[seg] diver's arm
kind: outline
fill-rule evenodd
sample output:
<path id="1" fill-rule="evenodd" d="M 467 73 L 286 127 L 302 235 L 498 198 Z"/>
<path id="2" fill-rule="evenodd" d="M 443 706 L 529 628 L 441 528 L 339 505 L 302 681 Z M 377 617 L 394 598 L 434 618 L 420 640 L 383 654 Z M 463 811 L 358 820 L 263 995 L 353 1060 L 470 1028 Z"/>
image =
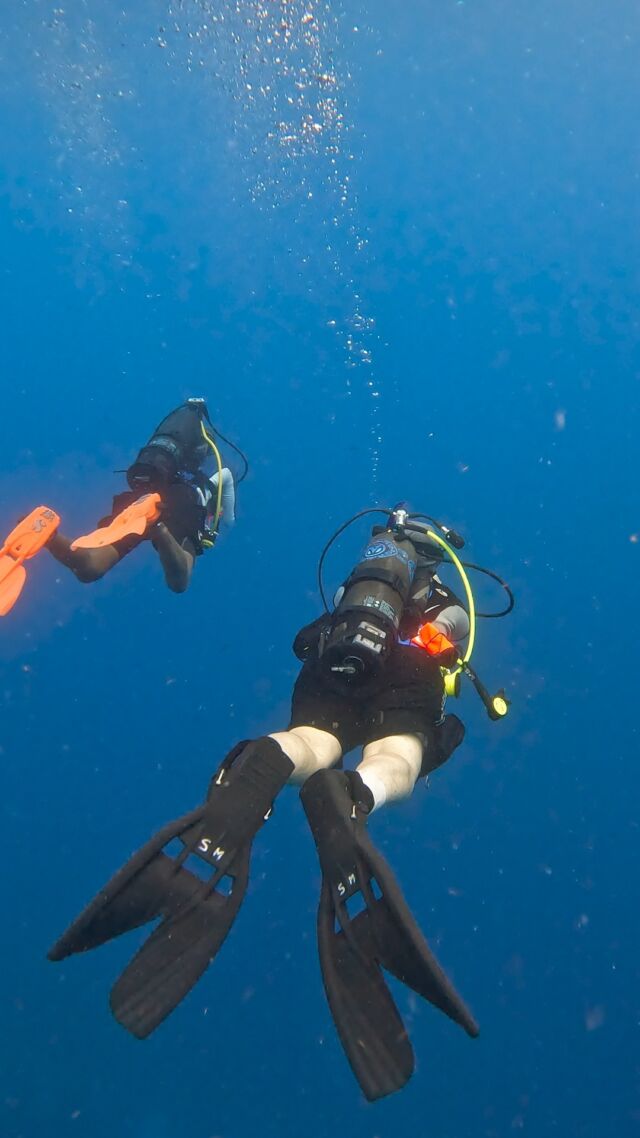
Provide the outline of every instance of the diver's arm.
<path id="1" fill-rule="evenodd" d="M 445 634 L 449 640 L 455 643 L 462 641 L 469 633 L 470 627 L 468 615 L 460 604 L 446 606 L 439 612 L 433 622 L 439 630 Z"/>
<path id="2" fill-rule="evenodd" d="M 153 544 L 157 551 L 161 562 L 167 586 L 174 592 L 180 593 L 186 590 L 190 582 L 195 556 L 188 541 L 186 543 L 186 548 L 180 545 L 172 535 L 164 523 L 158 522 L 153 531 Z"/>
<path id="3" fill-rule="evenodd" d="M 235 487 L 233 475 L 230 469 L 224 467 L 221 472 L 222 478 L 221 505 L 222 515 L 226 524 L 231 526 L 235 521 Z M 216 472 L 211 476 L 210 481 L 213 491 L 213 499 L 216 500 L 219 478 L 219 473 Z"/>
<path id="4" fill-rule="evenodd" d="M 468 613 L 454 592 L 442 583 L 439 578 L 433 577 L 433 584 L 425 610 L 423 619 L 435 625 L 452 643 L 458 643 L 468 636 L 470 629 Z"/>

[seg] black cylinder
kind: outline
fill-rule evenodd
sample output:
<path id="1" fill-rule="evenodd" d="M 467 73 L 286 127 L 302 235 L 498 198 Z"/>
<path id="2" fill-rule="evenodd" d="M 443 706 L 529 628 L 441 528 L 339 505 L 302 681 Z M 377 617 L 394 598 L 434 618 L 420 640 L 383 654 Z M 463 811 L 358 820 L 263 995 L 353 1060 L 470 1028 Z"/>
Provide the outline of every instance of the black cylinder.
<path id="1" fill-rule="evenodd" d="M 196 473 L 208 455 L 208 445 L 203 436 L 201 425 L 204 413 L 204 404 L 198 399 L 181 405 L 162 420 L 127 472 L 127 480 L 133 490 L 162 492 L 176 477 L 179 472 Z"/>
<path id="2" fill-rule="evenodd" d="M 350 576 L 322 645 L 321 658 L 323 666 L 336 677 L 342 677 L 350 683 L 362 682 L 377 674 L 397 641 L 398 630 L 416 568 L 416 551 L 411 541 L 397 538 L 390 530 L 374 537 Z"/>

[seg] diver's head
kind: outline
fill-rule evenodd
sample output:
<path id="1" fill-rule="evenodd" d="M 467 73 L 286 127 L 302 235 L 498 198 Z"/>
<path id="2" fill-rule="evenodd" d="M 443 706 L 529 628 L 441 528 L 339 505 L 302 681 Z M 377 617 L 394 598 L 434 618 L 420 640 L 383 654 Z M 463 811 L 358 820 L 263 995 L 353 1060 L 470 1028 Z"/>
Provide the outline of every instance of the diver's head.
<path id="1" fill-rule="evenodd" d="M 160 424 L 127 472 L 127 480 L 132 490 L 161 492 L 174 481 L 180 472 L 196 474 L 208 457 L 209 445 L 203 433 L 202 420 L 207 414 L 205 401 L 193 399 L 188 401 L 169 414 Z"/>
<path id="2" fill-rule="evenodd" d="M 178 447 L 170 437 L 156 436 L 139 453 L 135 462 L 127 469 L 127 480 L 131 490 L 143 492 L 162 492 L 175 480 L 180 467 Z"/>

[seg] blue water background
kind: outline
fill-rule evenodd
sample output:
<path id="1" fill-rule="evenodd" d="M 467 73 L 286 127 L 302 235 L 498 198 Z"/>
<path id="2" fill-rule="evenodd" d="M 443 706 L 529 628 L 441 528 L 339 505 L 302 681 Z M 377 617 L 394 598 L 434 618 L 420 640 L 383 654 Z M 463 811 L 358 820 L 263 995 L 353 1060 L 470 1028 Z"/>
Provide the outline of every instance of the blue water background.
<path id="1" fill-rule="evenodd" d="M 248 452 L 252 473 L 239 494 L 237 526 L 200 563 L 185 597 L 168 593 L 151 549 L 140 549 L 106 580 L 86 589 L 43 554 L 31 563 L 24 596 L 0 629 L 3 872 L 0 965 L 0 1133 L 6 1138 L 283 1138 L 357 1137 L 501 1138 L 512 1133 L 625 1138 L 638 1132 L 638 739 L 636 721 L 638 606 L 638 383 L 640 14 L 631 2 L 361 2 L 314 6 L 330 40 L 346 124 L 339 161 L 352 179 L 336 225 L 336 181 L 322 147 L 291 158 L 265 139 L 269 111 L 248 107 L 233 78 L 255 34 L 249 24 L 200 47 L 210 66 L 189 65 L 185 13 L 141 0 L 108 17 L 93 0 L 63 11 L 40 1 L 14 5 L 1 16 L 1 228 L 2 362 L 0 511 L 3 532 L 41 500 L 60 511 L 67 534 L 86 532 L 104 512 L 138 446 L 165 412 L 189 394 L 206 394 L 215 422 Z M 330 531 L 359 507 L 404 499 L 464 531 L 469 555 L 506 576 L 519 597 L 512 620 L 482 626 L 476 661 L 491 687 L 506 685 L 514 704 L 508 721 L 492 726 L 471 692 L 461 700 L 468 738 L 455 760 L 403 806 L 376 814 L 371 830 L 396 871 L 415 914 L 482 1025 L 477 1043 L 398 988 L 417 1054 L 417 1072 L 404 1092 L 372 1107 L 363 1102 L 336 1039 L 322 992 L 315 946 L 317 859 L 296 794 L 288 791 L 256 844 L 250 895 L 219 960 L 170 1020 L 144 1045 L 129 1038 L 109 1017 L 107 990 L 141 937 L 56 966 L 45 961 L 46 949 L 97 888 L 156 827 L 199 802 L 213 767 L 236 740 L 284 727 L 297 666 L 289 647 L 296 629 L 319 611 L 315 560 Z M 376 326 L 364 334 L 372 362 L 355 362 L 344 341 L 359 305 Z M 363 529 L 346 536 L 327 566 L 336 584 L 358 555 Z M 483 605 L 501 601 L 481 584 Z"/>

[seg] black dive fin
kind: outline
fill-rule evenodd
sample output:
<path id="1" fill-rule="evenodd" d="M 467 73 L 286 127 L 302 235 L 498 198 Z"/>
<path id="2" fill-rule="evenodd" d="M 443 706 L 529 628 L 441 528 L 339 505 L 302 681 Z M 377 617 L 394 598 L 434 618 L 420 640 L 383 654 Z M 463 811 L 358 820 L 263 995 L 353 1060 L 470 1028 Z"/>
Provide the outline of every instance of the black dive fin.
<path id="1" fill-rule="evenodd" d="M 174 839 L 180 838 L 201 820 L 204 807 L 200 808 L 165 826 L 136 853 L 111 879 L 49 950 L 48 957 L 51 961 L 60 961 L 71 955 L 95 948 L 158 917 L 169 915 L 174 901 L 179 908 L 181 897 L 185 904 L 191 896 L 189 885 L 194 890 L 199 881 L 177 864 L 177 860 L 163 853 L 163 848 Z"/>
<path id="2" fill-rule="evenodd" d="M 183 868 L 180 872 L 194 879 L 182 888 L 179 905 L 157 927 L 115 983 L 110 994 L 110 1006 L 116 1020 L 136 1037 L 143 1038 L 150 1034 L 189 992 L 215 957 L 232 927 L 246 892 L 249 871 L 250 849 L 249 844 L 241 849 L 232 863 L 226 867 L 224 878 L 231 885 L 227 894 L 218 890 L 219 878 L 201 881 Z"/>
<path id="3" fill-rule="evenodd" d="M 336 929 L 337 914 L 331 887 L 325 880 L 321 890 L 317 927 L 319 957 L 325 991 L 335 1025 L 348 1060 L 366 1098 L 373 1101 L 401 1089 L 408 1081 L 414 1071 L 414 1054 L 406 1029 L 376 960 L 373 942 L 366 949 L 363 936 L 356 942 L 348 932 Z"/>
<path id="4" fill-rule="evenodd" d="M 353 774 L 322 770 L 310 778 L 300 794 L 317 847 L 323 874 L 318 920 L 318 946 L 326 995 L 344 1050 L 366 1098 L 372 1101 L 402 1088 L 414 1072 L 414 1055 L 406 1029 L 382 974 L 383 967 L 464 1027 L 471 1036 L 479 1032 L 475 1021 L 435 959 L 406 904 L 391 870 L 372 844 L 365 827 L 366 813 L 355 803 L 351 788 L 357 785 Z M 365 906 L 352 916 L 349 911 L 355 897 Z"/>
<path id="5" fill-rule="evenodd" d="M 479 1035 L 479 1028 L 474 1018 L 435 957 L 408 907 L 397 881 L 385 860 L 374 847 L 368 834 L 363 826 L 360 835 L 361 849 L 365 850 L 372 878 L 381 890 L 381 896 L 369 900 L 367 907 L 354 920 L 356 938 L 374 944 L 377 957 L 381 965 L 398 979 L 457 1023 L 472 1037 Z"/>
<path id="6" fill-rule="evenodd" d="M 212 783 L 205 805 L 160 830 L 111 880 L 49 951 L 50 960 L 60 960 L 71 954 L 93 948 L 160 916 L 161 921 L 112 988 L 111 1007 L 116 1020 L 140 1039 L 150 1034 L 187 994 L 215 956 L 230 931 L 247 889 L 252 840 L 272 808 L 273 800 L 293 770 L 293 765 L 273 740 L 263 739 L 237 747 L 228 757 Z M 177 854 L 164 848 L 177 838 L 181 845 Z M 241 754 L 237 768 L 231 764 Z"/>

